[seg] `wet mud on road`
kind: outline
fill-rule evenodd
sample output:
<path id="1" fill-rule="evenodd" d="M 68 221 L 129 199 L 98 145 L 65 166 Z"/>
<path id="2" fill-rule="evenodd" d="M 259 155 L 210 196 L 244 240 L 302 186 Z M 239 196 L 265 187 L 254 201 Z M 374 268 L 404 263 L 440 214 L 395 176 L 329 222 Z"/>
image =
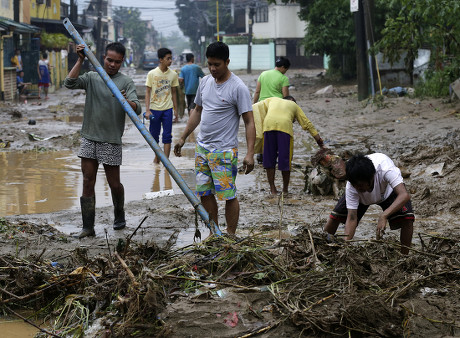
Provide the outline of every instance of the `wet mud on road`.
<path id="1" fill-rule="evenodd" d="M 129 120 L 125 129 L 121 177 L 126 193 L 127 228 L 118 232 L 112 230 L 113 214 L 110 194 L 102 168 L 98 177 L 96 203 L 96 237 L 82 240 L 74 238 L 81 228 L 81 217 L 78 202 L 82 186 L 79 162 L 77 157 L 84 93 L 62 89 L 51 95 L 50 102 L 4 103 L 0 105 L 0 139 L 10 145 L 0 150 L 0 213 L 10 225 L 4 227 L 0 237 L 2 254 L 13 254 L 21 258 L 38 253 L 43 260 L 66 262 L 74 250 L 84 249 L 90 257 L 109 253 L 108 244 L 114 249 L 121 240 L 131 235 L 144 217 L 149 216 L 131 240 L 137 244 L 152 241 L 161 246 L 173 239 L 177 248 L 192 244 L 195 231 L 195 214 L 192 206 L 162 166 L 153 166 L 153 152 Z M 403 171 L 406 186 L 411 194 L 416 218 L 413 241 L 415 250 L 423 249 L 423 236 L 455 236 L 460 234 L 458 183 L 460 179 L 460 101 L 403 97 L 386 98 L 381 102 L 358 102 L 356 88 L 353 84 L 335 84 L 333 94 L 317 96 L 313 93 L 329 84 L 315 76 L 319 71 L 290 71 L 291 93 L 318 130 L 329 148 L 344 158 L 356 152 L 381 152 L 389 155 Z M 295 124 L 294 156 L 289 195 L 282 198 L 270 196 L 265 172 L 259 164 L 249 176 L 239 175 L 237 182 L 241 211 L 238 235 L 242 237 L 259 235 L 269 238 L 288 237 L 309 230 L 320 233 L 336 201 L 333 195 L 319 196 L 305 193 L 305 170 L 317 148 L 309 134 Z M 180 321 L 175 334 L 199 334 L 199 317 L 189 322 L 183 320 L 195 309 L 186 297 L 167 309 L 163 317 L 170 322 Z M 375 237 L 376 219 L 380 208 L 371 207 L 358 227 L 353 248 Z M 171 161 L 192 188 L 194 184 L 193 165 L 193 140 L 189 139 L 184 149 L 185 156 L 179 159 L 171 155 Z M 146 192 L 172 191 L 174 195 L 146 200 L 142 197 Z M 257 75 L 240 74 L 252 92 L 255 88 Z M 222 327 L 221 337 L 235 335 L 215 315 L 216 327 Z M 200 300 L 209 308 L 215 306 L 216 313 L 226 306 L 224 302 Z M 399 242 L 399 231 L 387 231 L 383 241 Z M 241 124 L 239 138 L 241 143 L 240 160 L 245 156 L 244 128 Z M 174 127 L 173 136 L 178 137 L 186 122 L 186 116 Z M 219 203 L 220 224 L 224 230 L 224 205 Z M 204 239 L 208 234 L 207 228 L 200 221 L 199 228 Z M 281 174 L 276 172 L 276 185 L 281 187 Z M 142 83 L 143 74 L 134 74 L 135 81 Z M 261 301 L 255 296 L 249 301 L 255 304 Z M 27 124 L 30 119 L 36 120 L 35 126 Z M 174 306 L 181 309 L 174 317 Z M 459 311 L 458 303 L 451 311 Z M 344 234 L 341 226 L 338 235 Z"/>

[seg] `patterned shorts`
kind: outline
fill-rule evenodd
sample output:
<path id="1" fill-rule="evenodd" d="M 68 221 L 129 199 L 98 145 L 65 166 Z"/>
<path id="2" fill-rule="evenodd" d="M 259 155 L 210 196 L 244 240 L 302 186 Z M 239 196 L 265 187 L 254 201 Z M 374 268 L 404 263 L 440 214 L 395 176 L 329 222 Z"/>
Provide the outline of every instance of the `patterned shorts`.
<path id="1" fill-rule="evenodd" d="M 103 164 L 113 166 L 120 166 L 122 163 L 122 144 L 117 144 L 102 142 L 98 142 L 86 139 L 87 138 L 82 137 L 78 157 L 83 158 L 87 158 L 94 159 Z"/>
<path id="2" fill-rule="evenodd" d="M 196 193 L 197 196 L 206 196 L 215 194 L 219 200 L 230 200 L 236 198 L 236 187 L 235 183 L 237 174 L 238 156 L 238 150 L 235 148 L 225 151 L 216 150 L 214 151 L 210 151 L 197 144 L 195 152 Z"/>

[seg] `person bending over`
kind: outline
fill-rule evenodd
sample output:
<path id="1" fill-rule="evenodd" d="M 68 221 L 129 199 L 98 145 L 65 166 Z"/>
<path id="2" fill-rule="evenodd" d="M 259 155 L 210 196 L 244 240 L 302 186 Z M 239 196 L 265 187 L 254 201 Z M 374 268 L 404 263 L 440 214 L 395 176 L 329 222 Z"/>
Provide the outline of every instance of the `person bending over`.
<path id="1" fill-rule="evenodd" d="M 409 194 L 404 184 L 400 171 L 389 157 L 381 153 L 375 153 L 366 156 L 359 154 L 349 159 L 346 164 L 346 173 L 347 181 L 345 194 L 341 198 L 331 213 L 324 229 L 328 234 L 335 234 L 340 223 L 345 223 L 345 240 L 351 240 L 354 236 L 358 224 L 370 205 L 375 204 L 379 205 L 382 209 L 377 222 L 376 236 L 377 240 L 381 239 L 388 222 L 391 230 L 400 229 L 401 253 L 408 254 L 412 239 L 413 231 L 414 215 Z"/>

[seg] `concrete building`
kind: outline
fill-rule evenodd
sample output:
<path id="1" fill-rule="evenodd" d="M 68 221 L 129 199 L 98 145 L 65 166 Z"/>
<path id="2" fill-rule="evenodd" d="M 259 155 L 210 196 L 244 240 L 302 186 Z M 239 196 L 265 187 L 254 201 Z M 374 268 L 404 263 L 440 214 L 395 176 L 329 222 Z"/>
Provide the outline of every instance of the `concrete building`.
<path id="1" fill-rule="evenodd" d="M 253 24 L 252 28 L 253 34 L 253 38 L 264 39 L 272 39 L 275 43 L 275 57 L 283 56 L 288 58 L 291 62 L 291 67 L 298 68 L 305 68 L 310 67 L 317 68 L 321 68 L 323 64 L 323 60 L 322 56 L 314 56 L 306 57 L 301 43 L 306 33 L 307 23 L 301 20 L 298 15 L 301 6 L 297 3 L 293 3 L 283 4 L 280 0 L 276 0 L 276 4 L 269 4 L 265 1 L 258 1 L 246 2 L 247 5 L 245 14 L 246 18 L 246 32 L 249 32 L 251 20 L 251 6 L 253 13 Z"/>

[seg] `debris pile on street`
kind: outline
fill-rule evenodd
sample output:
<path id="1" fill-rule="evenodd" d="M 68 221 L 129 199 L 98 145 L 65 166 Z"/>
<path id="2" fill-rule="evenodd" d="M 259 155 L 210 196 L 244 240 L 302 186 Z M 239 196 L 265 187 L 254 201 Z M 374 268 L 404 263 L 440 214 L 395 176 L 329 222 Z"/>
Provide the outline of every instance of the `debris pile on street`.
<path id="1" fill-rule="evenodd" d="M 162 313 L 172 304 L 183 298 L 205 299 L 208 313 L 228 294 L 243 292 L 248 298 L 252 294 L 264 294 L 264 303 L 257 303 L 226 313 L 217 313 L 213 316 L 230 330 L 233 336 L 249 337 L 289 323 L 299 328 L 304 334 L 325 335 L 406 336 L 416 327 L 418 336 L 434 333 L 449 335 L 458 334 L 460 326 L 456 319 L 460 309 L 460 238 L 427 234 L 419 235 L 420 245 L 413 247 L 409 257 L 400 255 L 398 238 L 390 236 L 382 241 L 353 241 L 349 242 L 304 228 L 301 233 L 288 239 L 267 238 L 260 233 L 243 238 L 211 237 L 202 242 L 179 248 L 174 247 L 175 235 L 161 248 L 152 241 L 137 243 L 120 239 L 116 248 L 107 247 L 107 253 L 90 258 L 81 247 L 58 262 L 49 262 L 36 255 L 21 259 L 12 255 L 1 257 L 0 306 L 4 312 L 18 315 L 21 309 L 34 309 L 36 318 L 44 321 L 39 336 L 83 336 L 85 331 L 92 330 L 107 336 L 174 336 L 175 326 Z M 30 231 L 38 225 L 22 224 L 23 229 Z M 1 229 L 9 229 L 9 224 L 4 222 Z"/>

